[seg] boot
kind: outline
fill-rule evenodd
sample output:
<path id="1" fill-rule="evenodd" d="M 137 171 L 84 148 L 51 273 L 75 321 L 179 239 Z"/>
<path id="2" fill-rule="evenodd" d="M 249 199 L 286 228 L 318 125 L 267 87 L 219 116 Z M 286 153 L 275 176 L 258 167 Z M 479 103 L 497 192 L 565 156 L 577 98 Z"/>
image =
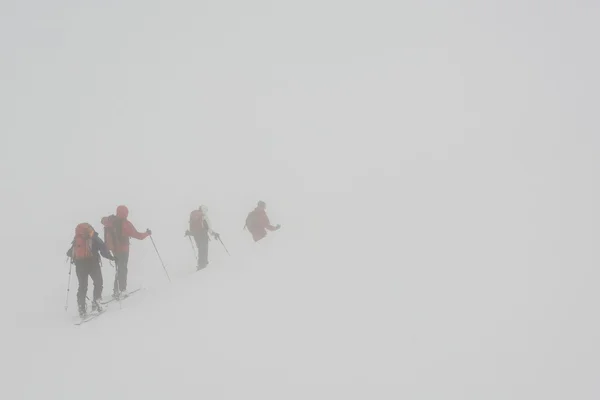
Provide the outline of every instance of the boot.
<path id="1" fill-rule="evenodd" d="M 207 267 L 208 263 L 208 261 L 204 262 L 200 261 L 198 261 L 197 268 L 198 271 L 206 267 Z"/>
<path id="2" fill-rule="evenodd" d="M 78 308 L 79 312 L 79 316 L 82 318 L 85 318 L 87 314 L 86 305 L 85 303 L 81 303 L 83 304 L 79 304 Z"/>
<path id="3" fill-rule="evenodd" d="M 92 302 L 92 312 L 97 312 L 99 313 L 103 311 L 103 309 L 100 303 L 99 299 L 97 299 Z"/>

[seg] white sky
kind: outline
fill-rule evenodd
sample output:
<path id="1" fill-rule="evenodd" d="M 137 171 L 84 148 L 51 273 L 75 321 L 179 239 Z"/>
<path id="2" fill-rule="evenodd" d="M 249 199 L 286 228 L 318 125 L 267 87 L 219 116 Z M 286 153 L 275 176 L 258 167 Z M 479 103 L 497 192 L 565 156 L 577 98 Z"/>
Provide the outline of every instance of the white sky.
<path id="1" fill-rule="evenodd" d="M 65 283 L 64 255 L 76 224 L 86 220 L 100 230 L 100 218 L 126 203 L 138 230 L 151 228 L 167 263 L 175 270 L 190 262 L 189 244 L 182 239 L 190 209 L 207 204 L 214 224 L 233 251 L 249 239 L 240 232 L 246 214 L 260 198 L 267 202 L 273 222 L 285 225 L 270 244 L 280 256 L 289 255 L 290 267 L 304 269 L 323 289 L 321 301 L 343 297 L 348 305 L 368 304 L 355 323 L 377 327 L 355 348 L 366 352 L 371 341 L 394 343 L 397 331 L 414 330 L 406 339 L 433 358 L 391 350 L 383 373 L 365 378 L 407 398 L 436 398 L 421 392 L 390 388 L 405 371 L 443 386 L 449 370 L 453 385 L 443 398 L 554 399 L 596 399 L 600 396 L 597 304 L 598 174 L 600 61 L 598 50 L 600 3 L 591 1 L 297 1 L 104 1 L 100 2 L 3 0 L 0 6 L 0 176 L 4 227 L 1 238 L 8 293 L 20 300 L 3 305 L 18 315 L 30 313 L 44 302 L 46 308 L 61 308 Z M 135 244 L 133 279 L 165 280 L 150 243 Z M 278 285 L 279 274 L 264 285 Z"/>

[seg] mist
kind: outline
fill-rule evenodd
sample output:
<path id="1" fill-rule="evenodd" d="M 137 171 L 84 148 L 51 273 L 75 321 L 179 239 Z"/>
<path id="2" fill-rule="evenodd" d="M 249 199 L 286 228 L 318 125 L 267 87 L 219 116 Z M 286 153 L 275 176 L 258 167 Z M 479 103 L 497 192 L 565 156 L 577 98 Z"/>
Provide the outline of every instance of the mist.
<path id="1" fill-rule="evenodd" d="M 7 381 L 0 391 L 6 399 L 126 399 L 149 397 L 232 399 L 598 399 L 600 392 L 597 250 L 599 215 L 597 209 L 600 138 L 598 118 L 600 5 L 593 2 L 491 1 L 276 1 L 107 1 L 92 3 L 5 0 L 0 5 L 0 163 L 3 275 L 2 371 Z M 129 219 L 139 231 L 149 228 L 172 281 L 168 281 L 151 241 L 132 241 L 129 285 L 146 289 L 92 322 L 75 327 L 77 278 L 72 280 L 65 313 L 69 266 L 65 255 L 78 222 L 88 222 L 101 232 L 100 220 L 124 203 L 130 210 Z M 216 240 L 210 243 L 209 268 L 195 273 L 195 256 L 185 235 L 190 211 L 206 204 L 212 222 L 231 255 Z M 283 226 L 256 244 L 243 228 L 246 215 L 262 199 L 272 222 Z M 104 262 L 104 297 L 109 297 L 115 270 Z"/>

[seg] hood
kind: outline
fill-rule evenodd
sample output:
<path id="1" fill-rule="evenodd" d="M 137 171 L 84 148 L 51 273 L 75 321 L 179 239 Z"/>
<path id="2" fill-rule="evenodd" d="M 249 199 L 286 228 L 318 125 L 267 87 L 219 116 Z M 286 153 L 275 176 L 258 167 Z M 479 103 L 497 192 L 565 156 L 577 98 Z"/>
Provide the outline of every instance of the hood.
<path id="1" fill-rule="evenodd" d="M 116 212 L 116 216 L 123 219 L 127 219 L 129 212 L 128 208 L 126 206 L 122 205 L 120 205 L 119 207 L 118 205 Z"/>

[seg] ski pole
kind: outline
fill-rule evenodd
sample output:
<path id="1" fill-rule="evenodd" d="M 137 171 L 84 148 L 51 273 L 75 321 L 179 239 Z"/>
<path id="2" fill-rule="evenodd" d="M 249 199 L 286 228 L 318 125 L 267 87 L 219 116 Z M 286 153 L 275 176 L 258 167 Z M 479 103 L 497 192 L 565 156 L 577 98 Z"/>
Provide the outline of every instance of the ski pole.
<path id="1" fill-rule="evenodd" d="M 230 254 L 227 249 L 220 237 L 219 235 L 218 240 L 220 241 L 228 255 L 230 255 Z"/>
<path id="2" fill-rule="evenodd" d="M 153 245 L 161 263 L 164 270 L 168 278 L 169 282 L 171 282 L 168 272 L 163 261 L 157 248 L 153 239 L 152 235 L 149 235 Z"/>
<path id="3" fill-rule="evenodd" d="M 193 250 L 193 252 L 195 256 L 197 259 L 198 261 L 198 256 L 196 254 L 196 250 L 191 237 L 189 235 L 188 237 L 190 241 L 191 246 Z"/>
<path id="4" fill-rule="evenodd" d="M 70 289 L 70 283 L 71 279 L 72 267 L 73 263 L 71 262 L 70 264 L 68 278 L 68 284 L 66 297 L 65 310 L 66 312 L 68 309 L 68 301 Z M 69 257 L 67 257 L 67 262 L 69 259 Z"/>

